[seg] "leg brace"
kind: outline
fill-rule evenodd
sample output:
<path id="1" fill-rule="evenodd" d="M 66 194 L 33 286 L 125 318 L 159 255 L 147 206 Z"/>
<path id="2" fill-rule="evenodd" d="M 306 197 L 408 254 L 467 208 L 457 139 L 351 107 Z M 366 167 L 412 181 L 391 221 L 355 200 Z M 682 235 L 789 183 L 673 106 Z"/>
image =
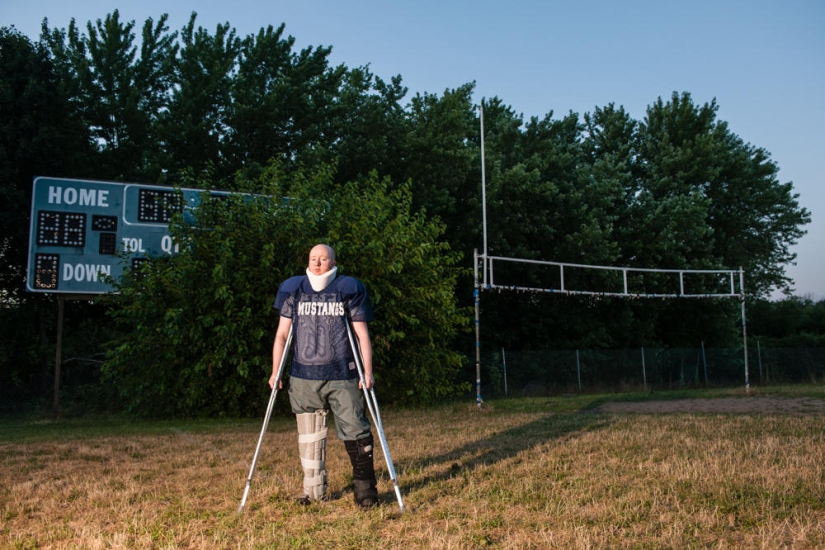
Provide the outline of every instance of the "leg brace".
<path id="1" fill-rule="evenodd" d="M 327 436 L 326 417 L 327 411 L 319 410 L 314 413 L 305 413 L 297 414 L 299 453 L 304 474 L 303 485 L 305 495 L 312 500 L 318 500 L 325 496 L 327 488 L 327 474 L 325 469 L 326 441 Z"/>
<path id="2" fill-rule="evenodd" d="M 355 440 L 346 440 L 345 444 L 353 469 L 353 479 L 354 499 L 359 506 L 367 508 L 378 504 L 377 482 L 374 469 L 373 448 L 373 438 L 371 434 L 366 438 Z"/>

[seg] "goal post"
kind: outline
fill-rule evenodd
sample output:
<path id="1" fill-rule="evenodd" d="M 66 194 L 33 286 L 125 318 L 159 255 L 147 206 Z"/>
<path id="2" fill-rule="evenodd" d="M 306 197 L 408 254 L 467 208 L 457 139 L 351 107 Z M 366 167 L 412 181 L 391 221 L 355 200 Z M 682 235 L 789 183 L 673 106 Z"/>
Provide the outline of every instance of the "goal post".
<path id="1" fill-rule="evenodd" d="M 592 265 L 525 259 L 479 254 L 476 248 L 474 252 L 474 301 L 476 344 L 476 406 L 482 406 L 481 385 L 480 298 L 483 291 L 509 291 L 558 294 L 572 296 L 588 296 L 630 298 L 686 299 L 705 299 L 738 298 L 741 304 L 742 331 L 744 354 L 745 390 L 749 393 L 749 376 L 744 280 L 744 272 L 741 267 L 737 270 L 731 269 L 705 270 L 638 268 Z M 495 277 L 495 263 L 514 263 L 552 268 L 553 286 L 527 286 L 497 283 Z M 564 277 L 572 270 L 583 272 L 595 271 L 615 274 L 618 285 L 597 290 L 579 288 Z M 644 274 L 660 274 L 671 278 L 672 288 L 660 287 L 654 290 L 634 288 L 632 277 Z M 711 288 L 706 287 L 708 277 L 717 284 Z"/>

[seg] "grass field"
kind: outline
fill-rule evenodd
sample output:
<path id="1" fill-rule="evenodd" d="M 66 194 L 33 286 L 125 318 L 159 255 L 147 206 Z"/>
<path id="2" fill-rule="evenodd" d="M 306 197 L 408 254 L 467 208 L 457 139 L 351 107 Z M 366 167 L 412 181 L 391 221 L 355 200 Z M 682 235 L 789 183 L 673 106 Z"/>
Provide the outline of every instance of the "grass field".
<path id="1" fill-rule="evenodd" d="M 825 548 L 825 416 L 816 410 L 806 414 L 656 413 L 605 413 L 600 406 L 611 401 L 659 400 L 684 397 L 759 399 L 769 394 L 825 402 L 825 387 L 754 389 L 746 396 L 735 390 L 673 394 L 623 394 L 501 400 L 485 403 L 483 409 L 465 402 L 415 410 L 382 410 L 384 425 L 408 512 L 400 514 L 380 451 L 375 454 L 383 505 L 364 513 L 352 503 L 349 465 L 343 445 L 332 436 L 327 446 L 331 500 L 303 508 L 293 501 L 302 491 L 294 418 L 272 419 L 244 513 L 237 513 L 262 420 L 132 422 L 122 419 L 0 419 L 0 548 L 454 548 Z"/>

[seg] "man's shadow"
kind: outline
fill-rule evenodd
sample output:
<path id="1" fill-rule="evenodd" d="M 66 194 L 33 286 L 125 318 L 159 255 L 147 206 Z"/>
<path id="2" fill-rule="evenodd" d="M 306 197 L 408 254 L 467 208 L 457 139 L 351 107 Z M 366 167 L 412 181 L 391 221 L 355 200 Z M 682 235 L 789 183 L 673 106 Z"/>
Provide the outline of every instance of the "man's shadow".
<path id="1" fill-rule="evenodd" d="M 456 477 L 480 467 L 490 466 L 517 456 L 521 452 L 537 447 L 549 441 L 557 440 L 574 433 L 590 431 L 603 428 L 610 423 L 610 416 L 593 414 L 594 408 L 589 406 L 581 413 L 549 413 L 528 423 L 506 429 L 466 443 L 461 446 L 433 456 L 423 456 L 401 461 L 395 468 L 398 475 L 402 493 L 411 494 L 434 483 Z M 404 471 L 431 471 L 427 475 L 412 482 L 405 482 L 402 475 Z M 395 499 L 394 495 L 382 495 L 382 501 L 386 502 Z"/>

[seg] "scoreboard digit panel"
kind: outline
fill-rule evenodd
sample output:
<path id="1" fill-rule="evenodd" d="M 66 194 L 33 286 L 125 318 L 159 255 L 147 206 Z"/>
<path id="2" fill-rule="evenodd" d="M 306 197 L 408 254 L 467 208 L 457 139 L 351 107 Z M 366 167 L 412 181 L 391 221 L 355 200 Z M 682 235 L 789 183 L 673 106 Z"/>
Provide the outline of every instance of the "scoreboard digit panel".
<path id="1" fill-rule="evenodd" d="M 35 254 L 35 262 L 34 283 L 35 289 L 47 291 L 58 289 L 59 261 L 59 256 L 55 254 Z"/>
<path id="2" fill-rule="evenodd" d="M 36 240 L 37 245 L 44 246 L 50 245 L 54 246 L 85 247 L 86 213 L 70 212 L 39 211 L 37 217 Z"/>
<path id="3" fill-rule="evenodd" d="M 92 215 L 92 229 L 96 231 L 116 231 L 118 224 L 118 216 Z"/>
<path id="4" fill-rule="evenodd" d="M 181 194 L 174 191 L 148 188 L 140 188 L 139 192 L 138 221 L 144 223 L 162 223 L 166 224 L 170 223 L 173 215 L 183 211 L 183 198 Z"/>

